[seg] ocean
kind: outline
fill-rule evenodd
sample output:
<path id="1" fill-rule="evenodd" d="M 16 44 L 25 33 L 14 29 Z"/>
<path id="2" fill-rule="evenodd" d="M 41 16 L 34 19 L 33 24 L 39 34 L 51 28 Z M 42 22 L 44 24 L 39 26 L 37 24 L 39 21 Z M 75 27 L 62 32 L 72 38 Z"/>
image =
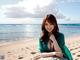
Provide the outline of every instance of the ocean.
<path id="1" fill-rule="evenodd" d="M 40 37 L 41 29 L 41 25 L 39 24 L 0 24 L 0 42 L 2 42 L 6 41 L 6 42 L 18 40 L 23 40 L 27 38 L 39 38 Z M 80 24 L 59 24 L 59 31 L 63 33 L 66 38 L 68 37 L 77 36 L 77 35 L 80 36 Z"/>

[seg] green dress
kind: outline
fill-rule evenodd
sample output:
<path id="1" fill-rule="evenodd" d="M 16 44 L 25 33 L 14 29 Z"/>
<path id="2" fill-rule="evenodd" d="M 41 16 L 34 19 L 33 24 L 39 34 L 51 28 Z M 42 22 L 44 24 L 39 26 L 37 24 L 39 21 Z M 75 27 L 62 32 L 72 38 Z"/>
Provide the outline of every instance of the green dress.
<path id="1" fill-rule="evenodd" d="M 69 50 L 65 44 L 64 39 L 64 35 L 62 33 L 58 33 L 56 39 L 58 43 L 58 45 L 59 45 L 61 49 L 63 54 L 64 54 L 63 57 L 68 59 L 69 60 L 73 60 L 72 56 Z M 41 38 L 39 40 L 39 48 L 40 52 L 52 52 L 48 47 L 48 39 L 46 39 L 45 43 L 43 42 Z M 54 50 L 53 49 L 53 51 L 54 51 Z"/>

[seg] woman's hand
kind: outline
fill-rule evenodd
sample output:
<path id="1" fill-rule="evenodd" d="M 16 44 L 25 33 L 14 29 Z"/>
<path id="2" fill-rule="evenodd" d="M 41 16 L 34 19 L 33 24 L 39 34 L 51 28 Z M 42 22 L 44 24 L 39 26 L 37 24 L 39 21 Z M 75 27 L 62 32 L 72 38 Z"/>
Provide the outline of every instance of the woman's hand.
<path id="1" fill-rule="evenodd" d="M 60 58 L 63 58 L 63 53 L 61 52 L 55 52 L 55 55 Z"/>
<path id="2" fill-rule="evenodd" d="M 41 58 L 41 54 L 39 53 L 38 53 L 31 59 L 33 60 L 37 60 Z"/>
<path id="3" fill-rule="evenodd" d="M 35 55 L 32 59 L 33 60 L 37 60 L 41 58 L 51 57 L 56 56 L 62 58 L 63 58 L 63 54 L 60 52 L 51 52 L 49 53 L 39 53 Z"/>
<path id="4" fill-rule="evenodd" d="M 55 52 L 51 52 L 49 53 L 40 53 L 35 55 L 32 60 L 37 60 L 41 58 L 51 57 L 55 56 Z"/>
<path id="5" fill-rule="evenodd" d="M 51 34 L 49 39 L 53 41 L 56 40 L 54 35 L 52 34 Z"/>

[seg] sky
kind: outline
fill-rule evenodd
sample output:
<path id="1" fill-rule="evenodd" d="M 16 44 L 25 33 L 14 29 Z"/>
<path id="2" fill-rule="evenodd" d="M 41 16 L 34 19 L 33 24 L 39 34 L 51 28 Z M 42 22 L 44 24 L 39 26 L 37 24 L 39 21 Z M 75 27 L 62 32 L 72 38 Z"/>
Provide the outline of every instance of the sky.
<path id="1" fill-rule="evenodd" d="M 44 16 L 48 15 L 46 14 L 51 14 L 55 15 L 56 18 L 58 23 L 61 24 L 74 24 L 72 23 L 76 24 L 80 23 L 80 1 L 78 0 L 0 0 L 0 24 L 41 24 L 43 20 Z"/>

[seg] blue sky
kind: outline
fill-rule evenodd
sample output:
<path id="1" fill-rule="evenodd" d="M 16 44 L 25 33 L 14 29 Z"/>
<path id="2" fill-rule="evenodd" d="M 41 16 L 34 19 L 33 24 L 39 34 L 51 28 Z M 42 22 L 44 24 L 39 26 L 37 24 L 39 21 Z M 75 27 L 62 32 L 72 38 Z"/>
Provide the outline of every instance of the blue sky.
<path id="1" fill-rule="evenodd" d="M 0 24 L 41 24 L 44 16 L 47 14 L 50 14 L 51 13 L 55 15 L 59 24 L 63 24 L 68 23 L 66 24 L 70 23 L 68 24 L 76 23 L 80 23 L 80 2 L 79 0 L 75 1 L 77 0 L 32 0 L 34 1 L 30 0 L 0 0 Z"/>
<path id="2" fill-rule="evenodd" d="M 65 3 L 67 4 L 63 3 L 62 4 L 58 4 L 58 7 L 57 7 L 63 14 L 67 16 L 72 17 L 72 19 L 76 19 L 74 20 L 79 19 L 80 19 L 80 3 Z"/>

